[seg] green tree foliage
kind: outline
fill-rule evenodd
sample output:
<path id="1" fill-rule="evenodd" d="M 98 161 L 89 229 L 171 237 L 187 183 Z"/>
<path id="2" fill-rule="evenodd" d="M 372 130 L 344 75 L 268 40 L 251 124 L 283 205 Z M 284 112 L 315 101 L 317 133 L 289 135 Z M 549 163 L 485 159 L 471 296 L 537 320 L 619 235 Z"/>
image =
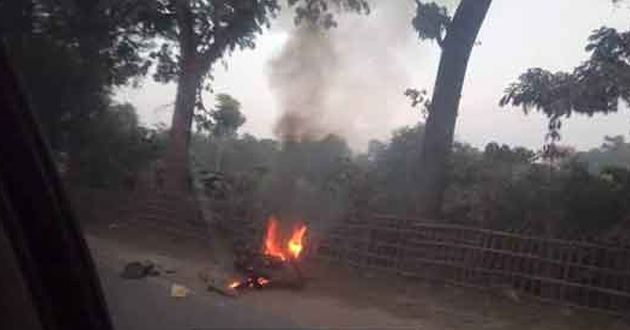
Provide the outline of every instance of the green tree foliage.
<path id="1" fill-rule="evenodd" d="M 262 180 L 269 172 L 279 153 L 279 143 L 273 140 L 265 139 L 258 139 L 248 134 L 225 140 L 222 148 L 221 165 L 221 172 L 216 172 L 217 154 L 218 145 L 216 139 L 211 139 L 206 136 L 195 134 L 191 146 L 191 151 L 203 175 L 202 179 L 205 183 L 206 193 L 212 202 L 212 208 L 215 217 L 220 223 L 223 219 L 228 222 L 227 226 L 240 219 L 249 219 L 253 217 L 252 213 L 260 209 L 260 204 L 256 194 Z"/>
<path id="2" fill-rule="evenodd" d="M 28 1 L 8 0 L 0 3 L 0 33 L 31 97 L 53 147 L 59 148 L 64 143 L 62 135 L 68 131 L 72 121 L 104 109 L 107 105 L 108 88 L 115 82 L 124 82 L 129 76 L 115 71 L 111 64 L 126 61 L 116 57 L 118 47 L 113 47 L 110 53 L 105 50 L 113 41 L 106 36 L 110 32 L 106 27 L 101 27 L 91 20 L 97 16 L 79 2 L 69 1 L 62 3 L 50 1 Z M 91 31 L 93 36 L 88 37 L 87 31 Z"/>
<path id="3" fill-rule="evenodd" d="M 149 2 L 124 0 L 93 1 L 7 0 L 0 2 L 0 35 L 26 90 L 46 136 L 56 155 L 63 160 L 64 166 L 72 180 L 84 183 L 103 185 L 119 185 L 133 181 L 131 177 L 150 155 L 152 131 L 138 125 L 134 109 L 127 105 L 114 105 L 111 98 L 113 88 L 132 83 L 147 72 L 149 64 L 140 54 L 151 46 L 146 40 L 152 36 L 143 19 L 143 10 Z"/>
<path id="4" fill-rule="evenodd" d="M 605 175 L 589 173 L 585 165 L 574 161 L 568 161 L 553 169 L 549 165 L 527 161 L 521 157 L 519 161 L 499 159 L 485 152 L 482 157 L 471 154 L 458 161 L 454 151 L 455 162 L 453 172 L 454 178 L 450 182 L 445 205 L 445 215 L 451 221 L 497 229 L 524 232 L 538 235 L 572 237 L 594 236 L 612 228 L 616 224 L 622 223 L 627 215 L 627 209 L 622 201 L 625 196 L 621 192 L 624 181 L 616 187 Z"/>
<path id="5" fill-rule="evenodd" d="M 233 137 L 236 135 L 238 129 L 245 123 L 246 119 L 240 111 L 241 105 L 239 101 L 227 94 L 218 94 L 216 97 L 216 103 L 214 109 L 210 109 L 203 108 L 195 114 L 194 119 L 198 132 L 209 132 L 214 138 Z"/>
<path id="6" fill-rule="evenodd" d="M 330 135 L 318 140 L 287 141 L 283 143 L 267 139 L 257 139 L 249 134 L 226 141 L 222 158 L 222 172 L 207 172 L 206 184 L 208 193 L 214 202 L 217 219 L 239 219 L 256 216 L 262 219 L 271 212 L 285 216 L 309 220 L 314 226 L 323 225 L 328 221 L 337 220 L 350 208 L 355 197 L 350 191 L 365 192 L 357 183 L 362 172 L 352 161 L 350 149 L 344 140 L 334 135 Z M 214 140 L 197 137 L 194 141 L 193 151 L 198 162 L 207 169 L 214 169 L 215 157 L 213 150 L 216 146 Z"/>
<path id="7" fill-rule="evenodd" d="M 364 13 L 368 14 L 370 10 L 368 1 L 364 0 L 287 0 L 288 7 L 295 7 L 295 18 L 294 20 L 296 25 L 300 24 L 304 21 L 310 24 L 322 26 L 326 28 L 336 27 L 337 24 L 331 10 L 333 6 L 340 10 L 348 12 Z"/>
<path id="8" fill-rule="evenodd" d="M 412 21 L 412 24 L 417 33 L 419 38 L 423 40 L 434 40 L 442 47 L 445 35 L 447 31 L 452 18 L 448 15 L 447 8 L 439 5 L 433 2 L 429 3 L 424 3 L 420 1 L 416 0 L 417 8 L 416 15 Z"/>
<path id="9" fill-rule="evenodd" d="M 221 171 L 222 158 L 226 143 L 230 140 L 236 138 L 237 130 L 247 121 L 240 111 L 241 104 L 234 98 L 227 94 L 220 94 L 216 96 L 217 102 L 214 110 L 208 111 L 204 109 L 202 113 L 197 113 L 195 117 L 198 128 L 202 131 L 206 131 L 210 132 L 213 139 L 213 143 L 215 159 L 215 171 Z"/>
<path id="10" fill-rule="evenodd" d="M 238 129 L 247 121 L 240 111 L 241 104 L 235 99 L 229 95 L 225 94 L 219 94 L 217 97 L 217 105 L 215 110 L 211 114 L 214 124 L 212 131 L 213 136 L 218 137 L 230 137 L 235 136 Z"/>
<path id="11" fill-rule="evenodd" d="M 132 188 L 137 184 L 138 174 L 148 166 L 162 151 L 164 143 L 164 133 L 158 130 L 145 128 L 139 125 L 135 109 L 131 104 L 114 104 L 110 108 L 91 117 L 84 123 L 76 128 L 75 134 L 79 139 L 69 151 L 71 158 L 68 165 L 67 174 L 69 181 L 77 184 L 113 188 L 123 187 Z"/>
<path id="12" fill-rule="evenodd" d="M 536 156 L 535 152 L 525 148 L 521 147 L 511 148 L 505 144 L 501 146 L 494 142 L 490 142 L 492 143 L 487 144 L 484 150 L 484 157 L 491 160 L 499 162 L 514 163 L 528 163 L 534 160 Z"/>
<path id="13" fill-rule="evenodd" d="M 551 138 L 559 139 L 560 122 L 563 117 L 569 117 L 574 113 L 592 115 L 600 113 L 605 114 L 618 111 L 620 100 L 627 105 L 630 101 L 630 31 L 620 32 L 613 28 L 603 27 L 594 31 L 589 38 L 585 49 L 591 56 L 583 63 L 570 72 L 552 72 L 539 68 L 530 69 L 519 77 L 517 81 L 508 86 L 500 102 L 501 106 L 510 105 L 522 107 L 526 114 L 532 109 L 540 111 L 549 118 L 549 134 L 553 134 Z"/>
<path id="14" fill-rule="evenodd" d="M 263 219 L 268 213 L 283 212 L 288 216 L 298 214 L 316 226 L 327 226 L 346 217 L 360 217 L 364 214 L 379 213 L 414 216 L 418 187 L 415 179 L 420 163 L 420 151 L 417 147 L 424 137 L 424 126 L 419 125 L 395 130 L 388 142 L 372 140 L 365 154 L 353 155 L 343 140 L 333 135 L 320 140 L 289 141 L 282 143 L 271 140 L 260 140 L 248 135 L 229 140 L 225 145 L 222 178 L 229 183 L 229 192 L 214 196 L 229 206 L 220 208 L 223 220 L 250 217 Z M 443 210 L 443 221 L 466 225 L 552 237 L 579 238 L 609 235 L 625 223 L 630 215 L 630 207 L 626 204 L 630 195 L 630 170 L 614 166 L 603 167 L 601 172 L 589 171 L 578 152 L 558 162 L 550 163 L 543 160 L 541 151 L 537 152 L 521 147 L 513 147 L 492 142 L 481 150 L 457 140 L 453 145 L 447 168 L 447 182 Z M 195 138 L 194 153 L 206 167 L 213 168 L 212 139 Z M 606 147 L 612 150 L 621 146 L 621 138 L 609 138 Z"/>
<path id="15" fill-rule="evenodd" d="M 522 147 L 512 147 L 491 142 L 481 151 L 463 142 L 454 142 L 447 167 L 447 185 L 443 208 L 444 221 L 487 228 L 558 237 L 581 237 L 602 235 L 623 222 L 630 214 L 628 208 L 623 201 L 627 200 L 629 171 L 616 167 L 607 172 L 588 172 L 578 156 L 571 156 L 553 164 L 543 161 L 543 151 L 536 152 Z M 416 146 L 423 138 L 423 126 L 398 129 L 388 143 L 373 141 L 365 155 L 354 157 L 361 168 L 356 173 L 365 173 L 361 187 L 363 195 L 352 208 L 368 212 L 391 213 L 412 215 L 418 188 L 413 179 L 417 171 L 420 155 Z"/>
<path id="16" fill-rule="evenodd" d="M 584 152 L 578 152 L 575 156 L 579 161 L 588 165 L 589 169 L 592 173 L 599 173 L 609 166 L 613 166 L 621 168 L 630 168 L 630 143 L 626 143 L 624 136 L 618 135 L 620 136 L 607 136 L 604 138 L 604 142 L 599 148 L 595 148 Z"/>
<path id="17" fill-rule="evenodd" d="M 4 41 L 11 51 L 16 53 L 16 57 L 27 53 L 27 47 L 34 42 L 56 41 L 55 46 L 62 48 L 80 58 L 84 86 L 75 86 L 79 88 L 99 89 L 105 86 L 125 85 L 132 78 L 143 75 L 147 72 L 149 64 L 141 55 L 143 50 L 147 50 L 150 45 L 146 40 L 154 35 L 147 27 L 146 8 L 152 2 L 143 0 L 135 1 L 130 0 L 86 1 L 71 0 L 65 1 L 37 0 L 5 0 L 0 5 L 1 20 L 0 31 Z"/>
<path id="18" fill-rule="evenodd" d="M 226 53 L 232 52 L 236 49 L 254 48 L 256 34 L 260 33 L 280 7 L 274 0 L 260 0 L 232 1 L 228 0 L 214 1 L 182 1 L 168 0 L 159 2 L 153 8 L 155 27 L 164 40 L 158 51 L 153 53 L 153 57 L 158 60 L 158 66 L 154 78 L 160 82 L 169 82 L 181 78 L 187 65 L 194 66 L 189 74 L 195 74 L 200 79 L 206 78 L 210 71 L 212 64 Z"/>
<path id="19" fill-rule="evenodd" d="M 370 186 L 378 187 L 368 205 L 364 205 L 360 208 L 370 208 L 377 210 L 398 213 L 411 214 L 414 210 L 417 187 L 416 181 L 419 161 L 421 152 L 417 145 L 421 145 L 424 134 L 424 126 L 419 124 L 413 127 L 405 127 L 395 130 L 389 143 L 385 143 L 378 141 L 372 141 L 368 150 L 368 156 L 369 166 L 365 167 L 369 170 L 370 181 L 374 183 Z"/>

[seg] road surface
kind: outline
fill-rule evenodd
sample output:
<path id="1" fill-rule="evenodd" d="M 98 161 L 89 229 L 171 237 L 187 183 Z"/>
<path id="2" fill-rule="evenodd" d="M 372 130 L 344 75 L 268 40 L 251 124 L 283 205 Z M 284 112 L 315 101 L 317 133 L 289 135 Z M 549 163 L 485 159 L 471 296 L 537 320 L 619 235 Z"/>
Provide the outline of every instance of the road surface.
<path id="1" fill-rule="evenodd" d="M 268 328 L 279 329 L 296 328 L 286 318 L 262 312 L 253 307 L 242 303 L 237 299 L 232 299 L 209 293 L 194 293 L 184 298 L 171 298 L 169 290 L 172 283 L 165 279 L 158 277 L 148 278 L 137 280 L 125 280 L 118 276 L 119 271 L 101 263 L 99 267 L 99 273 L 114 326 L 118 330 L 185 330 L 219 328 Z"/>

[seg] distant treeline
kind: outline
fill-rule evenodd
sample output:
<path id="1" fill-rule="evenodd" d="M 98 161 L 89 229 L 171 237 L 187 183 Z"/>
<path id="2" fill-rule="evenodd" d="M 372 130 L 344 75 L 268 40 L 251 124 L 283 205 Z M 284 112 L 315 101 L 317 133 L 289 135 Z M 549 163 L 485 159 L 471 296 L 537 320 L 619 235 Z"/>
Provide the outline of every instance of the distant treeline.
<path id="1" fill-rule="evenodd" d="M 630 144 L 626 144 L 622 137 L 607 137 L 602 147 L 585 152 L 576 152 L 569 148 L 562 148 L 561 156 L 553 159 L 544 159 L 544 153 L 524 148 L 489 143 L 483 151 L 461 142 L 455 143 L 448 169 L 449 177 L 445 203 L 443 209 L 443 221 L 552 237 L 584 237 L 621 235 L 630 215 L 630 205 L 625 201 L 630 200 Z M 417 209 L 416 186 L 420 155 L 419 146 L 423 136 L 423 125 L 396 130 L 389 142 L 372 141 L 366 153 L 353 154 L 343 139 L 333 135 L 317 141 L 293 142 L 291 147 L 271 139 L 257 139 L 250 135 L 235 137 L 224 143 L 221 169 L 233 186 L 248 187 L 224 195 L 225 199 L 234 198 L 234 210 L 258 207 L 273 209 L 275 201 L 269 196 L 279 196 L 273 183 L 279 172 L 291 171 L 299 187 L 281 201 L 287 205 L 290 199 L 311 200 L 318 207 L 300 206 L 313 219 L 324 222 L 339 220 L 344 214 L 370 212 L 414 215 Z M 193 144 L 193 153 L 201 165 L 212 171 L 217 147 L 212 137 L 204 137 L 197 135 Z M 244 200 L 234 197 L 245 194 L 250 196 Z"/>

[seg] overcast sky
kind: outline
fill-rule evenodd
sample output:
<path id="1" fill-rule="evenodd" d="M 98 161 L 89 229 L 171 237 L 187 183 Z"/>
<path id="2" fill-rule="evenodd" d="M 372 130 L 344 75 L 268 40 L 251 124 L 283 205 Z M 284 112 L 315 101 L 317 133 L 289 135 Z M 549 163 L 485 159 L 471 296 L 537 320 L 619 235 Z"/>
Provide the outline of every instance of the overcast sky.
<path id="1" fill-rule="evenodd" d="M 501 108 L 497 105 L 504 88 L 529 67 L 540 67 L 552 70 L 570 70 L 588 57 L 583 48 L 591 31 L 603 25 L 626 29 L 630 16 L 630 9 L 626 7 L 615 8 L 609 0 L 494 0 L 478 39 L 482 43 L 475 47 L 470 61 L 462 97 L 455 138 L 480 147 L 491 141 L 537 148 L 544 142 L 546 119 L 540 114 L 535 113 L 525 116 L 520 109 Z M 339 123 L 332 131 L 345 136 L 355 149 L 363 149 L 370 138 L 388 139 L 392 130 L 405 125 L 413 125 L 421 118 L 417 110 L 411 108 L 403 95 L 405 87 L 432 88 L 439 59 L 439 47 L 432 42 L 416 40 L 410 24 L 415 8 L 414 0 L 373 0 L 372 14 L 365 17 L 341 17 L 339 28 L 332 32 L 343 69 L 344 79 L 335 85 L 335 99 L 340 109 L 322 114 L 332 123 Z M 227 67 L 216 65 L 213 84 L 215 92 L 228 93 L 240 100 L 247 119 L 242 131 L 261 137 L 273 137 L 274 124 L 283 110 L 269 83 L 269 61 L 280 53 L 293 28 L 287 19 L 282 19 L 257 39 L 257 49 L 237 52 L 227 59 Z M 613 115 L 588 117 L 575 116 L 563 123 L 563 142 L 584 149 L 600 146 L 604 135 L 629 134 L 630 118 L 625 110 Z M 147 80 L 140 89 L 126 89 L 118 92 L 118 100 L 132 102 L 137 108 L 145 124 L 169 123 L 175 91 L 174 85 L 163 85 Z M 206 103 L 212 103 L 212 95 L 205 95 Z"/>

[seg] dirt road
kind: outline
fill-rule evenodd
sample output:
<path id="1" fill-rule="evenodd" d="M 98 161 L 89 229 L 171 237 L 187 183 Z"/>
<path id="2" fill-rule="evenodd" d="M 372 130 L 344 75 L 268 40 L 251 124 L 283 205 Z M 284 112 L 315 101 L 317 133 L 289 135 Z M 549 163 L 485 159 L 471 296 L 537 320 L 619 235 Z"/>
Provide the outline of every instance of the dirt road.
<path id="1" fill-rule="evenodd" d="M 235 300 L 226 300 L 216 296 L 201 294 L 193 292 L 190 296 L 178 299 L 170 297 L 169 292 L 171 280 L 158 277 L 139 280 L 124 280 L 118 276 L 119 269 L 114 269 L 105 264 L 100 264 L 99 271 L 101 280 L 114 326 L 118 330 L 140 330 L 144 329 L 159 330 L 183 330 L 221 328 L 262 328 L 279 329 L 286 328 L 297 329 L 295 325 L 282 316 L 259 310 L 254 307 L 240 304 Z"/>
<path id="2" fill-rule="evenodd" d="M 101 270 L 106 293 L 116 323 L 123 329 L 191 329 L 206 326 L 243 326 L 352 328 L 413 329 L 441 330 L 496 329 L 524 330 L 529 329 L 579 330 L 606 329 L 614 330 L 629 329 L 629 324 L 622 319 L 549 305 L 542 305 L 498 294 L 425 283 L 419 280 L 374 274 L 337 267 L 327 267 L 307 272 L 313 277 L 306 289 L 298 292 L 278 290 L 253 291 L 236 298 L 228 298 L 208 291 L 198 275 L 204 271 L 210 271 L 215 277 L 230 280 L 230 263 L 219 257 L 220 248 L 205 240 L 189 239 L 144 231 L 135 231 L 131 228 L 100 228 L 88 230 L 87 240 Z M 139 280 L 121 280 L 117 274 L 127 262 L 149 260 L 175 273 Z M 174 283 L 183 284 L 192 290 L 191 296 L 180 300 L 169 297 L 169 286 Z"/>

